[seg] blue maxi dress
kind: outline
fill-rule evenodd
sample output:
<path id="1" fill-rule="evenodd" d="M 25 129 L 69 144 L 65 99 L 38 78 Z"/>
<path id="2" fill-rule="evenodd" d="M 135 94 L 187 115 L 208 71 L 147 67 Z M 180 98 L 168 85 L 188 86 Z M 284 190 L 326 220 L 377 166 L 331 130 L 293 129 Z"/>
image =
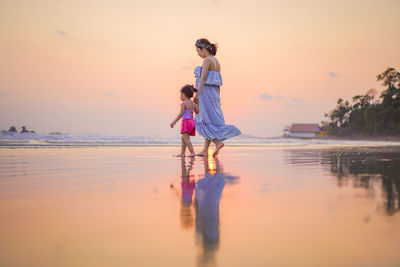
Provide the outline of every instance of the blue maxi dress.
<path id="1" fill-rule="evenodd" d="M 220 103 L 220 96 L 218 86 L 222 86 L 222 77 L 220 72 L 209 70 L 209 71 L 199 98 L 199 114 L 196 114 L 195 119 L 196 130 L 200 135 L 209 140 L 216 139 L 222 141 L 241 134 L 239 129 L 232 125 L 226 125 Z M 199 81 L 201 76 L 202 66 L 197 66 L 194 70 L 196 81 L 196 88 L 198 88 Z"/>

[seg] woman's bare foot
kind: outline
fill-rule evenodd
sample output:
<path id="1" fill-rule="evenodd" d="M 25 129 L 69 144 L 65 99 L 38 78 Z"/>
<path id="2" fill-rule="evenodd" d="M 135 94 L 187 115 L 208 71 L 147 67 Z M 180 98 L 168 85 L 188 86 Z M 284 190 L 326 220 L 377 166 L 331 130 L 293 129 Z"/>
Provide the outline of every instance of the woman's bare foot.
<path id="1" fill-rule="evenodd" d="M 216 149 L 214 153 L 213 152 L 213 156 L 219 155 L 218 154 L 220 149 L 221 149 L 224 147 L 224 143 L 220 142 L 218 143 L 220 144 L 216 145 Z"/>
<path id="2" fill-rule="evenodd" d="M 187 156 L 189 157 L 195 157 L 197 155 L 194 153 L 192 153 Z"/>
<path id="3" fill-rule="evenodd" d="M 185 155 L 183 154 L 180 154 L 176 155 L 173 156 L 177 157 L 185 157 Z"/>
<path id="4" fill-rule="evenodd" d="M 203 151 L 200 152 L 195 155 L 200 156 L 206 156 L 207 154 L 207 152 Z"/>

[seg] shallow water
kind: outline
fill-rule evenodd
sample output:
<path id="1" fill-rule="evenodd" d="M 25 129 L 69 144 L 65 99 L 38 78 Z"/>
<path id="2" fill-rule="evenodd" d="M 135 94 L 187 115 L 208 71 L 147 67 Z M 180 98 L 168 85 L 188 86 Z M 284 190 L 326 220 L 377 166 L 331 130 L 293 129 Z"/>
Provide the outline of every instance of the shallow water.
<path id="1" fill-rule="evenodd" d="M 296 147 L 226 147 L 218 159 L 181 159 L 170 156 L 178 151 L 179 147 L 100 147 L 90 148 L 0 149 L 0 266 L 245 266 L 400 266 L 400 205 L 400 149 L 393 147 L 322 147 L 318 148 Z"/>

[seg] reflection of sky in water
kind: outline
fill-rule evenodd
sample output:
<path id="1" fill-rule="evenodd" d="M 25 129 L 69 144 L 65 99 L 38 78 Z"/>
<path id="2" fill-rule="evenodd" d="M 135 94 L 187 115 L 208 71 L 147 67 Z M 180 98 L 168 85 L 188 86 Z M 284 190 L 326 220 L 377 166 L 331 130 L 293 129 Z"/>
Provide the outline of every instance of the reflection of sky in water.
<path id="1" fill-rule="evenodd" d="M 339 187 L 350 185 L 357 190 L 359 188 L 364 189 L 365 197 L 373 198 L 377 197 L 377 191 L 381 191 L 383 195 L 383 213 L 387 215 L 392 215 L 400 210 L 400 154 L 398 148 L 376 147 L 374 148 L 360 148 L 356 149 L 352 148 L 344 149 L 308 149 L 286 150 L 285 160 L 287 164 L 294 165 L 298 168 L 309 168 L 309 165 L 320 166 L 335 176 Z M 381 206 L 377 206 L 377 210 L 380 211 Z"/>
<path id="2" fill-rule="evenodd" d="M 1 238 L 0 265 L 11 266 L 121 266 L 191 266 L 196 265 L 247 266 L 397 266 L 400 261 L 400 229 L 399 196 L 400 150 L 393 148 L 248 148 L 227 146 L 218 159 L 210 158 L 180 159 L 172 157 L 177 148 L 108 148 L 0 150 L 0 234 Z"/>

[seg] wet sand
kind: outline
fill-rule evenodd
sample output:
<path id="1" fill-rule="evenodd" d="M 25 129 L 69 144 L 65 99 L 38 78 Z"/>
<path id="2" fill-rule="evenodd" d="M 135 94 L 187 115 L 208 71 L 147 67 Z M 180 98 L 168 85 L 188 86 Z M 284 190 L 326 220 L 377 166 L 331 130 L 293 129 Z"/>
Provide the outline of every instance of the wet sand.
<path id="1" fill-rule="evenodd" d="M 334 147 L 307 148 L 261 147 L 226 147 L 217 159 L 205 159 L 198 157 L 193 160 L 171 157 L 179 151 L 179 147 L 98 147 L 94 148 L 33 148 L 0 149 L 0 266 L 283 266 L 400 266 L 400 206 L 400 148 L 392 147 L 378 148 Z"/>

